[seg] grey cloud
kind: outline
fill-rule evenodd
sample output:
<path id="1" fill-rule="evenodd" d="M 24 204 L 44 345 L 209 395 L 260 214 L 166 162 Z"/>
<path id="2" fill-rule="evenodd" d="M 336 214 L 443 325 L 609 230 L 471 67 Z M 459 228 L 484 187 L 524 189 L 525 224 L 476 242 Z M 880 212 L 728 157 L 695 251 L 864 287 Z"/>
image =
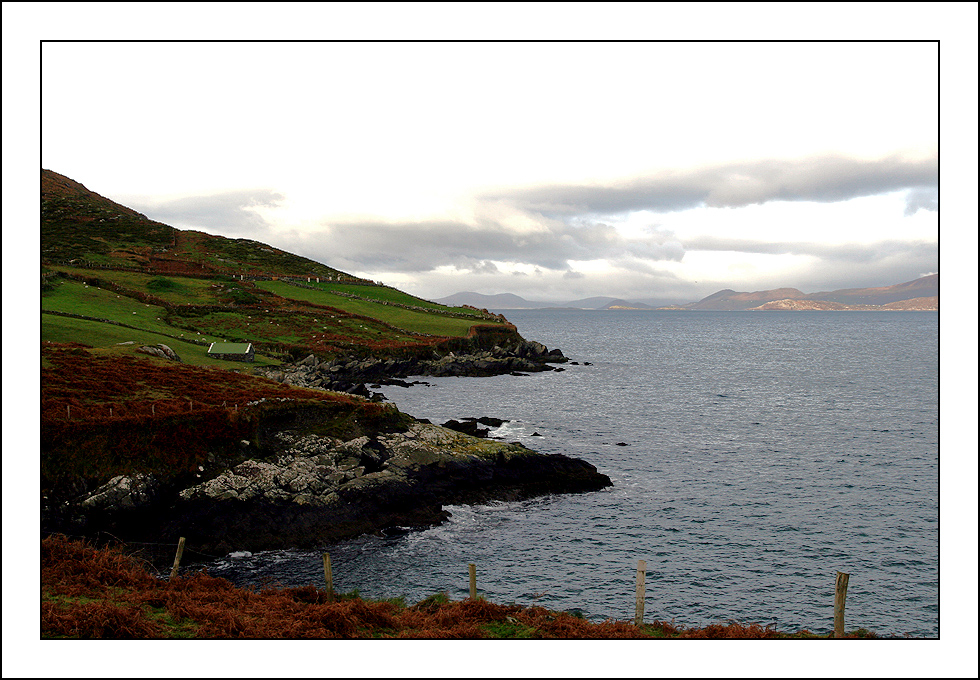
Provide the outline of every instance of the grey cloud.
<path id="1" fill-rule="evenodd" d="M 421 272 L 448 265 L 463 269 L 487 270 L 492 261 L 523 263 L 554 270 L 569 270 L 569 260 L 634 257 L 643 259 L 680 260 L 684 251 L 677 242 L 655 233 L 643 240 L 625 239 L 611 226 L 598 223 L 570 225 L 554 220 L 541 220 L 539 230 L 523 231 L 509 229 L 491 220 L 485 220 L 476 226 L 450 221 L 399 223 L 366 222 L 330 224 L 314 239 L 307 238 L 306 256 L 328 258 L 333 264 L 339 259 L 357 263 L 356 269 L 377 269 L 402 272 Z"/>
<path id="2" fill-rule="evenodd" d="M 473 272 L 490 274 L 499 273 L 499 270 L 495 264 L 488 260 L 484 260 L 477 263 L 470 268 Z"/>
<path id="3" fill-rule="evenodd" d="M 910 190 L 906 195 L 906 203 L 905 216 L 909 216 L 913 215 L 921 209 L 932 211 L 938 211 L 938 189 L 934 187 L 918 187 Z"/>
<path id="4" fill-rule="evenodd" d="M 211 229 L 226 234 L 247 235 L 253 238 L 260 238 L 269 234 L 271 225 L 251 209 L 259 207 L 275 207 L 284 200 L 284 196 L 272 190 L 260 189 L 187 197 L 167 201 L 147 203 L 138 199 L 131 199 L 130 205 L 156 220 L 179 227 Z"/>
<path id="5" fill-rule="evenodd" d="M 871 161 L 835 156 L 824 156 L 797 160 L 772 159 L 705 167 L 684 171 L 669 171 L 608 186 L 588 185 L 554 185 L 508 191 L 486 196 L 488 200 L 506 202 L 523 209 L 557 217 L 570 214 L 618 214 L 633 211 L 673 212 L 705 205 L 711 207 L 738 207 L 775 201 L 801 201 L 834 202 L 902 190 L 936 187 L 938 182 L 938 158 L 934 156 L 923 160 L 910 161 L 897 157 Z"/>
<path id="6" fill-rule="evenodd" d="M 938 261 L 938 248 L 935 242 L 919 241 L 915 242 L 891 240 L 865 244 L 846 243 L 842 244 L 830 244 L 803 242 L 775 242 L 709 237 L 701 237 L 684 241 L 684 246 L 689 251 L 727 251 L 776 255 L 787 254 L 813 256 L 828 261 L 857 264 L 869 264 L 895 258 L 904 258 L 915 262 Z"/>

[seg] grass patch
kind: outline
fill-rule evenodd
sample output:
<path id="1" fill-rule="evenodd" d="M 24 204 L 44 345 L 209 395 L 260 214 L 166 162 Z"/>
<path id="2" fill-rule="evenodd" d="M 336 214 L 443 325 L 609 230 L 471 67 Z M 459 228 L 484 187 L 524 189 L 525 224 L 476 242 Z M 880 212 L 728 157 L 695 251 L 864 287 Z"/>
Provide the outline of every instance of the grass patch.
<path id="1" fill-rule="evenodd" d="M 158 306 L 146 304 L 111 291 L 69 280 L 63 282 L 51 291 L 41 295 L 41 310 L 71 313 L 133 325 L 151 332 L 172 332 L 173 328 L 164 320 L 167 314 L 165 309 Z"/>
<path id="2" fill-rule="evenodd" d="M 281 281 L 258 281 L 257 286 L 288 299 L 333 307 L 349 313 L 368 317 L 413 333 L 421 333 L 446 337 L 464 337 L 478 319 L 475 317 L 464 319 L 422 312 L 365 300 L 354 299 L 328 292 L 298 287 Z M 375 287 L 362 286 L 366 290 L 374 290 Z"/>
<path id="3" fill-rule="evenodd" d="M 252 364 L 219 360 L 207 355 L 208 345 L 199 345 L 173 338 L 165 334 L 127 328 L 102 322 L 43 314 L 41 320 L 41 340 L 59 343 L 77 342 L 113 354 L 134 354 L 136 348 L 145 345 L 165 344 L 173 349 L 185 364 L 193 366 L 204 366 L 249 371 L 250 367 L 280 365 L 280 360 L 257 353 Z M 169 333 L 189 333 L 178 329 L 168 328 Z M 124 345 L 120 343 L 133 343 Z"/>
<path id="4" fill-rule="evenodd" d="M 382 302 L 421 307 L 438 311 L 449 312 L 471 316 L 475 319 L 482 319 L 483 315 L 479 311 L 460 307 L 452 307 L 428 301 L 387 286 L 370 286 L 329 282 L 313 282 L 306 283 L 323 291 L 334 293 L 345 293 L 359 296 Z"/>
<path id="5" fill-rule="evenodd" d="M 160 299 L 176 304 L 215 304 L 219 303 L 217 281 L 193 277 L 169 276 L 103 269 L 96 270 L 59 266 L 50 268 L 54 271 L 63 271 L 77 276 L 96 277 L 105 281 L 111 282 L 130 290 L 149 292 Z"/>
<path id="6" fill-rule="evenodd" d="M 482 627 L 486 632 L 488 637 L 496 639 L 532 639 L 536 637 L 537 629 L 522 623 L 511 617 L 502 621 L 494 621 L 483 625 Z"/>

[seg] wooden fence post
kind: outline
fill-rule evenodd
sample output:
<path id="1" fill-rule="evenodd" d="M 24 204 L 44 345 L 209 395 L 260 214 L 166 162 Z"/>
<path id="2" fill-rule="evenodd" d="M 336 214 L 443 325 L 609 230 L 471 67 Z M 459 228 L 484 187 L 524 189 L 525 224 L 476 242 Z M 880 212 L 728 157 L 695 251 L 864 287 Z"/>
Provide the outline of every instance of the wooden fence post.
<path id="1" fill-rule="evenodd" d="M 323 564 L 328 601 L 333 602 L 334 600 L 334 593 L 332 569 L 330 558 L 328 553 L 323 553 Z"/>
<path id="2" fill-rule="evenodd" d="M 185 538 L 180 536 L 174 563 L 170 575 L 170 579 L 173 580 L 177 575 L 180 562 L 185 544 Z"/>
<path id="3" fill-rule="evenodd" d="M 849 574 L 838 571 L 836 575 L 834 613 L 834 638 L 843 638 L 845 633 L 844 626 L 845 602 L 849 578 Z"/>
<path id="4" fill-rule="evenodd" d="M 469 590 L 471 599 L 476 599 L 477 594 L 476 585 L 476 565 L 473 563 L 469 563 Z"/>
<path id="5" fill-rule="evenodd" d="M 639 626 L 643 623 L 645 596 L 645 578 L 646 562 L 639 559 L 637 568 L 636 585 L 636 596 L 635 625 Z"/>

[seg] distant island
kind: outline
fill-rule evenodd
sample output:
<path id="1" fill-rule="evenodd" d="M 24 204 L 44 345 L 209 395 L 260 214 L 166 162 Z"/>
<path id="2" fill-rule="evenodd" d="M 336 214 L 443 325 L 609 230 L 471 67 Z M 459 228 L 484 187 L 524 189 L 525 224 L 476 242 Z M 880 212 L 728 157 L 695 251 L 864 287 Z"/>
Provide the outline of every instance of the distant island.
<path id="1" fill-rule="evenodd" d="M 610 297 L 594 297 L 562 303 L 528 301 L 514 294 L 485 295 L 473 292 L 459 293 L 433 301 L 440 304 L 500 310 L 515 309 L 556 309 L 561 308 L 607 310 L 747 311 L 939 311 L 939 274 L 931 274 L 911 281 L 883 287 L 845 289 L 807 294 L 795 288 L 782 288 L 750 292 L 741 292 L 725 289 L 697 301 L 679 305 L 655 301 L 631 301 Z"/>

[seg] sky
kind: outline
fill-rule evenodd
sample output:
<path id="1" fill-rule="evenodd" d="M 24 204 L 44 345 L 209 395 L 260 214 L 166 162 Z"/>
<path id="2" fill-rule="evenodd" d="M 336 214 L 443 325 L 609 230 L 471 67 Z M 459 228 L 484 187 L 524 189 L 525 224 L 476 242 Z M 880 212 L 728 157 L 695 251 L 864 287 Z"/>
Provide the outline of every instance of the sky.
<path id="1" fill-rule="evenodd" d="M 88 188 L 174 226 L 260 240 L 430 299 L 468 290 L 558 302 L 597 296 L 689 302 L 726 288 L 746 291 L 788 286 L 807 292 L 900 283 L 945 268 L 940 430 L 950 463 L 941 467 L 942 525 L 955 540 L 942 542 L 942 640 L 882 648 L 850 648 L 831 655 L 793 645 L 759 656 L 735 643 L 721 656 L 658 651 L 657 668 L 665 676 L 724 676 L 743 668 L 767 678 L 818 663 L 823 675 L 976 675 L 976 576 L 977 9 L 977 3 L 31 3 L 3 2 L 3 344 L 12 352 L 39 345 L 38 292 L 24 294 L 24 281 L 33 280 L 39 250 L 37 165 L 69 176 Z M 98 656 L 98 668 L 79 666 L 79 655 L 49 655 L 37 639 L 36 627 L 37 553 L 21 549 L 39 534 L 33 494 L 40 398 L 36 361 L 7 361 L 3 375 L 3 448 L 28 454 L 3 457 L 3 552 L 19 556 L 3 568 L 4 674 L 31 677 L 88 674 L 128 677 L 153 650 L 137 642 Z M 349 675 L 459 674 L 475 657 L 491 675 L 649 675 L 649 658 L 611 642 L 493 655 L 464 641 L 452 646 L 400 647 L 398 654 L 364 655 L 362 645 L 332 642 L 331 668 Z M 321 668 L 320 647 L 279 653 L 196 655 L 193 665 L 220 675 L 304 675 Z M 219 43 L 214 40 L 382 41 Z M 944 190 L 941 226 L 937 176 Z"/>
<path id="2" fill-rule="evenodd" d="M 725 288 L 746 291 L 792 286 L 806 292 L 895 284 L 938 272 L 939 49 L 935 42 L 710 43 L 101 43 L 55 42 L 41 48 L 41 164 L 95 191 L 173 226 L 232 237 L 255 239 L 431 300 L 462 291 L 518 294 L 527 299 L 556 302 L 599 296 L 689 303 Z"/>

